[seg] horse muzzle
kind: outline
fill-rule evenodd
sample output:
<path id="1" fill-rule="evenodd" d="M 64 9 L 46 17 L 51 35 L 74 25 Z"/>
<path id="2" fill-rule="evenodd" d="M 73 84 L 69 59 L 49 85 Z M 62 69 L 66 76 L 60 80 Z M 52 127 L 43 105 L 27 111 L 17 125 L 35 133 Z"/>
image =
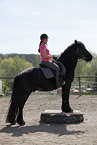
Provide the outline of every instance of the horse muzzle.
<path id="1" fill-rule="evenodd" d="M 86 55 L 86 57 L 85 55 L 83 59 L 87 62 L 92 60 L 93 56 L 91 55 Z"/>

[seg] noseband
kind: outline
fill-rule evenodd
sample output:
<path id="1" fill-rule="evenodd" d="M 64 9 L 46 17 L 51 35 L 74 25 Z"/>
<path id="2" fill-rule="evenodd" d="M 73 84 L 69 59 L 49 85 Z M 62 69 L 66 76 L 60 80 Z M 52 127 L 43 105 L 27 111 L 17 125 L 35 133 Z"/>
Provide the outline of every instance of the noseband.
<path id="1" fill-rule="evenodd" d="M 78 59 L 84 59 L 85 61 L 85 56 L 83 55 L 79 56 L 81 57 L 78 56 L 79 52 L 79 48 L 77 46 L 76 52 L 76 56 L 77 54 Z"/>

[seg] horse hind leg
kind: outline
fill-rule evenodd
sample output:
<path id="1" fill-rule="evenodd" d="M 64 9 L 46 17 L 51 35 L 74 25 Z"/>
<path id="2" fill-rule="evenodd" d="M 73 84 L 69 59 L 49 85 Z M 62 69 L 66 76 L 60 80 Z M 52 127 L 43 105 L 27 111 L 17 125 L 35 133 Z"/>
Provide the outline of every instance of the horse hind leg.
<path id="1" fill-rule="evenodd" d="M 26 102 L 30 94 L 28 95 L 29 94 L 25 94 L 23 95 L 22 96 L 22 97 L 20 101 L 19 100 L 19 105 L 17 118 L 16 122 L 21 126 L 25 125 L 25 121 L 23 119 L 23 109 Z"/>
<path id="2" fill-rule="evenodd" d="M 11 125 L 15 125 L 16 121 L 16 116 L 18 112 L 18 107 L 13 107 L 15 106 L 11 101 L 11 103 L 8 110 L 8 114 L 6 119 L 6 123 L 10 123 Z"/>
<path id="3" fill-rule="evenodd" d="M 16 123 L 17 113 L 18 115 L 19 101 L 19 97 L 18 86 L 17 88 L 19 80 L 17 76 L 14 80 L 13 89 L 12 96 L 10 102 L 10 106 L 9 106 L 7 115 L 6 120 L 7 123 L 11 123 L 11 125 L 15 124 Z"/>
<path id="4" fill-rule="evenodd" d="M 16 122 L 16 120 L 18 112 L 19 107 L 18 104 L 18 100 L 16 96 L 17 95 L 16 92 L 13 91 L 12 97 L 10 101 L 10 105 L 8 109 L 8 114 L 7 115 L 6 122 L 12 124 L 10 125 L 14 125 Z M 13 96 L 14 96 L 14 97 L 13 98 Z"/>
<path id="5" fill-rule="evenodd" d="M 21 126 L 25 125 L 25 121 L 23 119 L 23 107 L 22 104 L 19 108 L 19 110 L 16 122 Z"/>

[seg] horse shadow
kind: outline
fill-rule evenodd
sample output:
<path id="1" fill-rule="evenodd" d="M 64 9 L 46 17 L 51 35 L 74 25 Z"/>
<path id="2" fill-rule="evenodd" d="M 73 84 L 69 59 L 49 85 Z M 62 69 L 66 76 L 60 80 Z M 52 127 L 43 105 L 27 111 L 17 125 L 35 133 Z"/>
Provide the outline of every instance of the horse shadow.
<path id="1" fill-rule="evenodd" d="M 41 123 L 37 125 L 27 126 L 11 126 L 9 125 L 5 127 L 0 130 L 0 133 L 8 133 L 10 134 L 11 132 L 12 136 L 17 137 L 22 136 L 24 134 L 34 133 L 41 132 L 41 133 L 44 132 L 51 133 L 55 134 L 59 136 L 68 135 L 77 134 L 84 133 L 84 132 L 79 130 L 77 131 L 73 131 L 75 130 L 71 131 L 67 130 L 66 125 L 64 124 L 41 124 Z"/>

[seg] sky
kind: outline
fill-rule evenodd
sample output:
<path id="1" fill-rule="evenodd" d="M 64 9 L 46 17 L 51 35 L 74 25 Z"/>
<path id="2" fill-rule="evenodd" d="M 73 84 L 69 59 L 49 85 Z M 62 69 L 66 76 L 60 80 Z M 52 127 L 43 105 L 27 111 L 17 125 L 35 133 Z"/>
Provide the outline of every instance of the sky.
<path id="1" fill-rule="evenodd" d="M 67 47 L 73 43 L 75 39 L 84 43 L 86 47 L 89 51 L 97 53 L 97 0 L 43 0 L 0 0 L 0 53 L 6 54 L 13 53 L 34 54 L 39 54 L 38 51 L 39 44 L 40 40 L 40 36 L 42 33 L 46 33 L 49 37 L 48 46 L 49 49 L 51 54 L 53 54 L 57 55 L 63 52 Z"/>

